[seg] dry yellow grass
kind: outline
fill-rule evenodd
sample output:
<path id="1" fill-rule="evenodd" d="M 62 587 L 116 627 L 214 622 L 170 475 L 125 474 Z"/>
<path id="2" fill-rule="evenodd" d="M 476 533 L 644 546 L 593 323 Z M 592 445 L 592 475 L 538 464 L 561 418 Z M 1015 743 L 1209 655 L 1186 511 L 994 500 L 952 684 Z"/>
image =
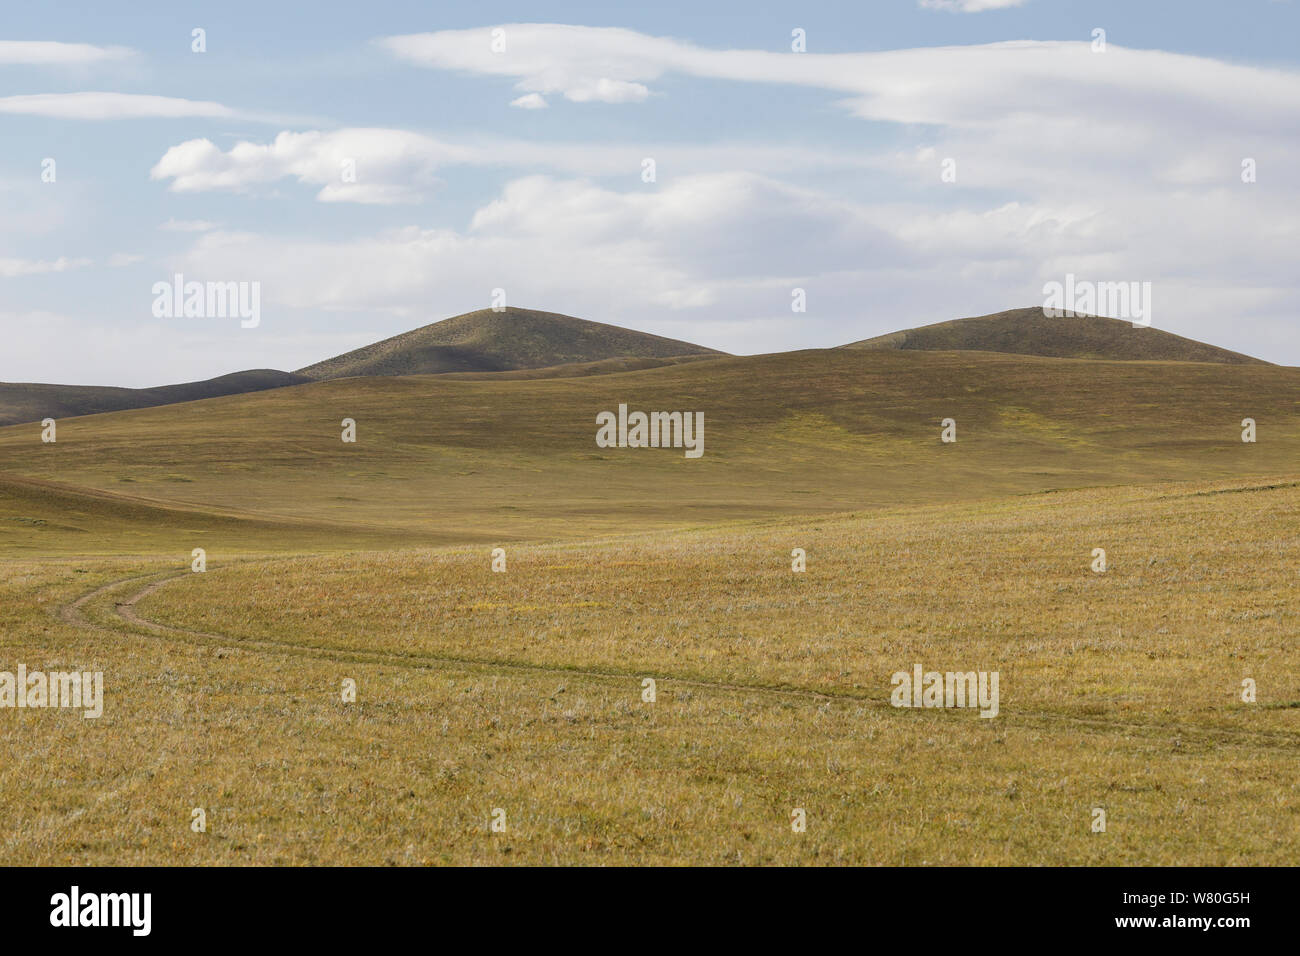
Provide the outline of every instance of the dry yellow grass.
<path id="1" fill-rule="evenodd" d="M 0 711 L 0 806 L 4 806 L 7 860 L 16 863 L 1158 863 L 1293 863 L 1300 839 L 1295 768 L 1300 749 L 1300 667 L 1294 598 L 1300 544 L 1300 479 L 1277 479 L 1108 489 L 509 548 L 506 574 L 491 573 L 487 547 L 291 556 L 211 551 L 206 575 L 185 574 L 185 557 L 3 562 L 4 660 L 106 671 L 106 710 L 100 721 L 58 711 Z M 898 710 L 888 705 L 890 674 L 919 662 L 931 670 L 999 670 L 1002 713 L 990 721 L 969 710 Z M 208 809 L 208 833 L 190 831 L 191 808 Z M 1092 548 L 1106 547 L 1110 570 L 1091 573 Z M 1090 832 L 1093 807 L 1107 809 L 1108 832 Z M 641 678 L 658 679 L 658 701 L 641 701 Z M 807 549 L 807 573 L 790 572 L 793 547 Z M 1240 701 L 1241 680 L 1258 681 L 1258 703 Z M 791 833 L 790 811 L 807 810 L 807 833 Z M 340 701 L 342 679 L 357 680 L 357 703 Z M 489 831 L 493 808 L 506 811 L 506 833 Z M 77 611 L 58 610 L 103 587 Z"/>

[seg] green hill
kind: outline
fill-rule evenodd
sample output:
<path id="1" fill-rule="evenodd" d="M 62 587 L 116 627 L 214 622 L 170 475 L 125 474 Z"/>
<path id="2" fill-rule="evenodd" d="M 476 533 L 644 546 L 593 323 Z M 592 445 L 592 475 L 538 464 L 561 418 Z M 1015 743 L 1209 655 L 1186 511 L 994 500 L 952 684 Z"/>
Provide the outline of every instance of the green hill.
<path id="1" fill-rule="evenodd" d="M 533 369 L 625 358 L 660 359 L 688 355 L 724 354 L 698 345 L 559 314 L 511 307 L 499 312 L 487 309 L 455 316 L 297 370 L 299 374 L 316 380 L 360 376 L 391 376 L 461 372 L 494 372 Z"/>
<path id="2" fill-rule="evenodd" d="M 946 351 L 951 350 L 994 352 L 1064 358 L 1157 361 L 1203 362 L 1230 364 L 1268 364 L 1258 359 L 1150 327 L 1133 327 L 1130 322 L 1103 317 L 1087 316 L 1049 318 L 1039 306 L 953 320 L 883 335 L 841 346 L 845 349 Z"/>

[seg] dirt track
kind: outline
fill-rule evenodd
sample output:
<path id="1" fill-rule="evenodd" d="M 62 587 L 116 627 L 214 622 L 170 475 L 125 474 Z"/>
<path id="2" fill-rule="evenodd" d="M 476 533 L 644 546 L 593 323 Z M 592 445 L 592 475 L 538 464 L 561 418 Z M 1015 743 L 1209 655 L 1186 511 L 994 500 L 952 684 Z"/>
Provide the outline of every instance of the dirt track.
<path id="1" fill-rule="evenodd" d="M 429 654 L 390 654 L 362 648 L 327 648 L 284 641 L 243 638 L 171 626 L 153 621 L 138 612 L 137 603 L 192 572 L 184 571 L 132 575 L 104 584 L 56 610 L 60 619 L 74 626 L 118 634 L 122 630 L 87 620 L 83 611 L 87 604 L 132 582 L 150 582 L 115 603 L 114 614 L 131 634 L 204 646 L 421 669 L 450 668 L 491 673 L 510 672 L 625 682 L 654 676 L 660 687 L 804 699 L 892 709 L 884 691 L 877 695 L 827 692 L 795 687 L 711 681 L 634 671 L 599 670 L 577 666 L 561 667 L 530 662 Z M 1211 744 L 1239 745 L 1300 753 L 1300 733 L 1138 723 L 1047 712 L 1003 710 L 997 720 L 1017 723 L 1069 723 L 1085 731 L 1186 739 Z"/>

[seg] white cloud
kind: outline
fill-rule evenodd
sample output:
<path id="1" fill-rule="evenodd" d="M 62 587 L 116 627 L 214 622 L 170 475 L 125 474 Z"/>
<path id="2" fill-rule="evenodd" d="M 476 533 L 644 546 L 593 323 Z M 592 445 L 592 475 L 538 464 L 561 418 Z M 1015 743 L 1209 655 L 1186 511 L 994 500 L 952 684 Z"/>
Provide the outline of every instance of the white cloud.
<path id="1" fill-rule="evenodd" d="M 215 102 L 145 94 L 85 91 L 69 93 L 24 94 L 0 97 L 0 113 L 74 120 L 170 119 L 187 118 L 236 119 L 261 123 L 285 124 L 294 123 L 319 123 L 319 119 L 239 109 Z"/>
<path id="2" fill-rule="evenodd" d="M 159 225 L 159 230 L 175 232 L 206 232 L 218 228 L 218 224 L 205 220 L 178 220 L 174 218 L 170 218 L 165 222 Z"/>
<path id="3" fill-rule="evenodd" d="M 188 273 L 261 280 L 264 302 L 300 309 L 383 310 L 398 315 L 425 315 L 429 302 L 444 302 L 470 289 L 488 290 L 501 285 L 534 303 L 583 300 L 593 311 L 612 301 L 636 302 L 653 309 L 699 306 L 722 301 L 736 288 L 761 285 L 785 274 L 794 278 L 859 267 L 865 258 L 880 266 L 905 260 L 900 246 L 843 200 L 801 190 L 747 172 L 681 178 L 657 192 L 617 192 L 588 182 L 536 176 L 511 181 L 496 200 L 480 208 L 465 231 L 408 227 L 344 243 L 218 232 L 205 234 L 173 266 Z M 779 237 L 799 234 L 801 242 L 792 249 Z"/>
<path id="4" fill-rule="evenodd" d="M 243 190 L 292 176 L 302 183 L 321 187 L 316 197 L 322 201 L 388 204 L 418 200 L 435 183 L 434 170 L 439 162 L 461 158 L 460 149 L 411 132 L 383 129 L 349 129 L 330 132 L 282 132 L 268 145 L 243 141 L 224 152 L 208 139 L 190 140 L 170 148 L 149 173 L 154 180 L 172 180 L 169 188 L 177 193 L 218 189 Z"/>
<path id="5" fill-rule="evenodd" d="M 521 24 L 499 27 L 386 37 L 376 42 L 397 58 L 423 66 L 518 78 L 515 88 L 524 93 L 549 94 L 558 93 L 575 102 L 625 103 L 643 101 L 650 94 L 643 81 L 656 79 L 680 58 L 679 49 L 697 49 L 620 28 L 575 27 L 549 24 Z M 493 51 L 492 29 L 504 30 L 505 51 Z"/>
<path id="6" fill-rule="evenodd" d="M 265 316 L 273 328 L 289 316 L 335 312 L 390 317 L 376 337 L 486 305 L 491 288 L 505 288 L 511 304 L 557 310 L 738 351 L 829 346 L 911 325 L 1042 302 L 1042 282 L 1069 272 L 1103 281 L 1153 281 L 1157 327 L 1251 352 L 1252 342 L 1283 341 L 1299 287 L 1288 259 L 1300 232 L 1285 209 L 1271 210 L 1268 195 L 1225 189 L 1206 196 L 1208 207 L 1161 195 L 1111 206 L 1087 198 L 1001 203 L 985 208 L 939 210 L 924 202 L 859 204 L 834 193 L 800 188 L 752 173 L 730 172 L 674 178 L 654 190 L 609 188 L 587 181 L 534 175 L 510 181 L 494 200 L 479 207 L 465 230 L 408 227 L 341 240 L 209 231 L 168 265 L 194 277 L 261 281 Z M 1231 302 L 1237 329 L 1249 325 L 1251 340 L 1234 340 L 1221 323 Z M 790 290 L 798 285 L 808 292 L 809 312 L 790 313 Z M 1213 235 L 1203 230 L 1205 216 L 1222 225 Z"/>
<path id="7" fill-rule="evenodd" d="M 0 113 L 39 116 L 62 119 L 102 120 L 148 118 L 186 118 L 191 117 L 234 118 L 240 115 L 235 110 L 218 103 L 161 96 L 104 92 L 79 92 L 75 93 L 34 94 L 0 97 Z"/>
<path id="8" fill-rule="evenodd" d="M 87 65 L 130 57 L 135 52 L 127 48 L 114 46 L 104 47 L 81 43 L 69 43 L 50 41 L 0 41 L 0 65 L 75 66 Z"/>
<path id="9" fill-rule="evenodd" d="M 90 265 L 91 260 L 83 258 L 70 259 L 66 257 L 60 257 L 55 260 L 36 260 L 21 258 L 0 258 L 0 277 L 9 278 L 63 272 L 84 267 Z"/>
<path id="10" fill-rule="evenodd" d="M 742 169 L 767 173 L 860 168 L 930 189 L 937 180 L 941 160 L 955 160 L 961 186 L 1003 191 L 1027 201 L 1106 200 L 1237 183 L 1242 157 L 1253 156 L 1269 171 L 1300 166 L 1300 134 L 1292 119 L 1300 109 L 1300 74 L 1157 51 L 1130 50 L 1111 44 L 1104 53 L 1093 53 L 1088 42 L 1015 42 L 849 54 L 798 54 L 745 50 L 714 50 L 622 29 L 548 25 L 505 26 L 506 52 L 492 53 L 489 30 L 464 30 L 388 38 L 380 42 L 396 56 L 423 65 L 517 78 L 517 106 L 541 104 L 548 94 L 613 99 L 635 86 L 642 90 L 669 71 L 748 82 L 797 84 L 839 93 L 841 106 L 865 120 L 895 124 L 900 135 L 927 144 L 926 149 L 895 153 L 878 147 L 858 153 L 802 147 L 655 145 L 652 150 L 609 143 L 544 143 L 498 139 L 452 142 L 399 130 L 343 130 L 330 133 L 281 134 L 272 145 L 242 143 L 225 153 L 203 140 L 175 146 L 153 171 L 176 191 L 219 188 L 243 189 L 290 175 L 319 188 L 320 201 L 407 202 L 418 200 L 436 183 L 434 169 L 464 164 L 593 176 L 638 174 L 644 152 L 652 152 L 662 177 Z M 335 157 L 341 154 L 366 157 L 353 186 L 338 182 Z M 1298 183 L 1274 176 L 1272 186 L 1295 195 Z"/>
<path id="11" fill-rule="evenodd" d="M 649 90 L 643 84 L 601 77 L 593 82 L 571 86 L 564 93 L 565 97 L 575 102 L 592 102 L 615 103 L 640 102 L 648 98 Z"/>
<path id="12" fill-rule="evenodd" d="M 151 295 L 148 283 L 141 287 L 136 307 L 121 315 L 99 315 L 89 324 L 82 308 L 74 315 L 43 309 L 0 311 L 0 326 L 6 333 L 5 349 L 0 350 L 0 382 L 54 382 L 139 388 L 202 380 L 247 368 L 294 367 L 365 344 L 356 337 L 298 332 L 288 336 L 263 328 L 253 331 L 219 322 L 154 319 L 150 313 Z"/>
<path id="13" fill-rule="evenodd" d="M 582 176 L 625 177 L 640 182 L 645 148 L 605 143 L 544 143 L 533 140 L 482 138 L 471 141 L 451 141 L 405 130 L 350 128 L 332 131 L 281 132 L 269 143 L 242 141 L 224 151 L 208 139 L 190 140 L 169 148 L 149 174 L 157 181 L 170 180 L 169 190 L 179 193 L 218 190 L 248 191 L 289 177 L 319 189 L 316 199 L 328 202 L 395 203 L 419 201 L 440 182 L 436 171 L 449 165 L 552 171 Z M 767 174 L 796 170 L 863 169 L 878 167 L 882 160 L 870 155 L 815 148 L 734 144 L 710 146 L 659 144 L 652 151 L 659 168 L 676 176 L 746 169 Z M 342 172 L 345 160 L 353 161 L 356 182 L 344 182 Z"/>
<path id="14" fill-rule="evenodd" d="M 1158 327 L 1269 357 L 1296 360 L 1293 304 L 1300 291 L 1292 260 L 1300 237 L 1300 184 L 1289 172 L 1300 167 L 1300 75 L 1204 58 L 1115 47 L 1094 55 L 1086 42 L 1035 41 L 836 55 L 709 49 L 625 30 L 543 25 L 506 27 L 506 53 L 492 54 L 487 29 L 388 38 L 386 48 L 411 63 L 505 78 L 514 84 L 516 107 L 644 100 L 668 74 L 823 89 L 854 117 L 892 125 L 896 138 L 864 136 L 862 149 L 771 144 L 791 126 L 779 119 L 761 129 L 766 145 L 556 142 L 480 136 L 455 140 L 399 129 L 307 130 L 228 146 L 197 138 L 168 148 L 150 173 L 174 192 L 273 190 L 286 178 L 309 188 L 319 202 L 415 203 L 433 193 L 450 167 L 509 169 L 514 177 L 461 228 L 434 228 L 412 213 L 405 227 L 344 238 L 232 232 L 210 222 L 170 220 L 160 228 L 196 235 L 170 266 L 198 278 L 263 281 L 264 329 L 255 338 L 282 351 L 209 368 L 206 375 L 255 364 L 295 367 L 339 349 L 302 354 L 303 343 L 322 341 L 320 324 L 352 315 L 382 320 L 344 348 L 486 304 L 491 288 L 505 287 L 511 304 L 558 310 L 739 351 L 832 345 L 914 324 L 1038 303 L 1043 281 L 1069 273 L 1105 281 L 1153 281 Z M 0 259 L 0 275 L 28 275 L 86 263 Z M 808 289 L 809 313 L 790 313 L 790 288 Z M 641 160 L 649 154 L 658 162 L 659 182 L 640 182 Z M 1240 182 L 1241 159 L 1259 160 L 1259 183 Z M 940 162 L 955 159 L 957 182 L 940 182 Z M 199 336 L 175 322 L 168 336 Z M 356 182 L 342 176 L 344 163 L 355 163 Z M 849 202 L 848 187 L 874 199 Z"/>
<path id="15" fill-rule="evenodd" d="M 814 87 L 838 96 L 841 107 L 864 120 L 894 124 L 914 137 L 930 140 L 939 157 L 956 159 L 962 185 L 1009 190 L 1023 196 L 1166 191 L 1189 185 L 1210 186 L 1236 180 L 1242 157 L 1266 153 L 1272 169 L 1294 168 L 1300 161 L 1300 135 L 1293 120 L 1300 108 L 1300 73 L 1161 51 L 1129 49 L 1110 44 L 1104 53 L 1093 53 L 1089 41 L 1021 41 L 863 53 L 829 54 L 707 49 L 683 42 L 622 29 L 542 24 L 505 26 L 506 51 L 493 53 L 488 29 L 464 30 L 392 37 L 379 42 L 395 56 L 422 66 L 513 78 L 517 89 L 539 96 L 558 92 L 572 100 L 611 98 L 628 83 L 644 89 L 668 73 L 741 82 Z M 860 161 L 917 181 L 937 178 L 936 168 L 878 154 Z M 1296 186 L 1273 180 L 1282 189 Z"/>
<path id="16" fill-rule="evenodd" d="M 956 12 L 973 13 L 1021 6 L 1028 0 L 917 0 L 922 8 L 940 9 Z"/>
<path id="17" fill-rule="evenodd" d="M 968 129 L 1046 118 L 1106 119 L 1101 137 L 1118 124 L 1128 127 L 1154 122 L 1158 129 L 1171 124 L 1200 130 L 1219 122 L 1228 131 L 1288 124 L 1300 100 L 1300 75 L 1292 71 L 1258 68 L 1189 55 L 1121 48 L 1111 43 L 1104 53 L 1092 53 L 1090 41 L 1012 41 L 970 46 L 920 48 L 866 53 L 829 54 L 707 49 L 689 43 L 624 29 L 548 24 L 505 25 L 506 51 L 493 53 L 489 28 L 386 37 L 378 43 L 397 58 L 421 66 L 516 79 L 515 88 L 523 93 L 560 94 L 574 101 L 626 102 L 646 98 L 649 84 L 670 73 L 741 82 L 809 86 L 847 95 L 843 105 L 861 118 L 907 124 L 933 124 Z"/>

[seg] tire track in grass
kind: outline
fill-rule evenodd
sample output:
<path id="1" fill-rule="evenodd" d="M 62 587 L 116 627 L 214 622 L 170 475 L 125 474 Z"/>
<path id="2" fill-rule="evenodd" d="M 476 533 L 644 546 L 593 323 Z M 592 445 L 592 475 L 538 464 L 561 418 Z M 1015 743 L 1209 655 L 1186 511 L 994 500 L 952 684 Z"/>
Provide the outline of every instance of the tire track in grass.
<path id="1" fill-rule="evenodd" d="M 163 624 L 146 618 L 136 610 L 136 604 L 192 572 L 138 574 L 103 585 L 60 609 L 60 616 L 70 624 L 116 633 L 122 631 L 86 620 L 83 610 L 88 603 L 125 584 L 155 578 L 115 606 L 114 613 L 134 634 L 206 647 L 216 646 L 311 658 L 422 669 L 457 668 L 470 671 L 509 672 L 601 680 L 636 681 L 651 675 L 660 684 L 706 691 L 765 695 L 780 698 L 850 704 L 893 710 L 888 698 L 779 685 L 708 680 L 647 671 L 624 671 L 452 655 L 426 654 L 397 654 L 363 648 L 334 648 L 257 638 L 244 638 Z M 1153 736 L 1172 736 L 1205 743 L 1232 743 L 1290 752 L 1300 751 L 1300 734 L 1283 731 L 1169 725 L 1113 720 L 1040 711 L 1002 711 L 999 717 L 1009 722 L 1063 723 L 1103 733 L 1138 733 Z M 237 562 L 226 567 L 294 560 L 313 555 L 295 555 L 289 558 L 259 559 Z"/>
<path id="2" fill-rule="evenodd" d="M 4 843 L 5 856 L 12 855 L 19 846 L 31 846 L 35 848 L 75 821 L 98 810 L 106 804 L 129 795 L 160 772 L 171 755 L 172 744 L 170 737 L 151 763 L 126 770 L 116 775 L 97 791 L 92 790 L 86 805 L 57 816 L 37 820 L 30 826 L 17 826 Z M 119 636 L 121 632 L 86 619 L 84 609 L 87 604 L 126 584 L 152 579 L 171 572 L 155 571 L 125 577 L 105 583 L 55 610 L 56 619 L 71 626 Z M 185 709 L 183 700 L 177 696 L 173 720 L 175 726 L 182 727 Z"/>

